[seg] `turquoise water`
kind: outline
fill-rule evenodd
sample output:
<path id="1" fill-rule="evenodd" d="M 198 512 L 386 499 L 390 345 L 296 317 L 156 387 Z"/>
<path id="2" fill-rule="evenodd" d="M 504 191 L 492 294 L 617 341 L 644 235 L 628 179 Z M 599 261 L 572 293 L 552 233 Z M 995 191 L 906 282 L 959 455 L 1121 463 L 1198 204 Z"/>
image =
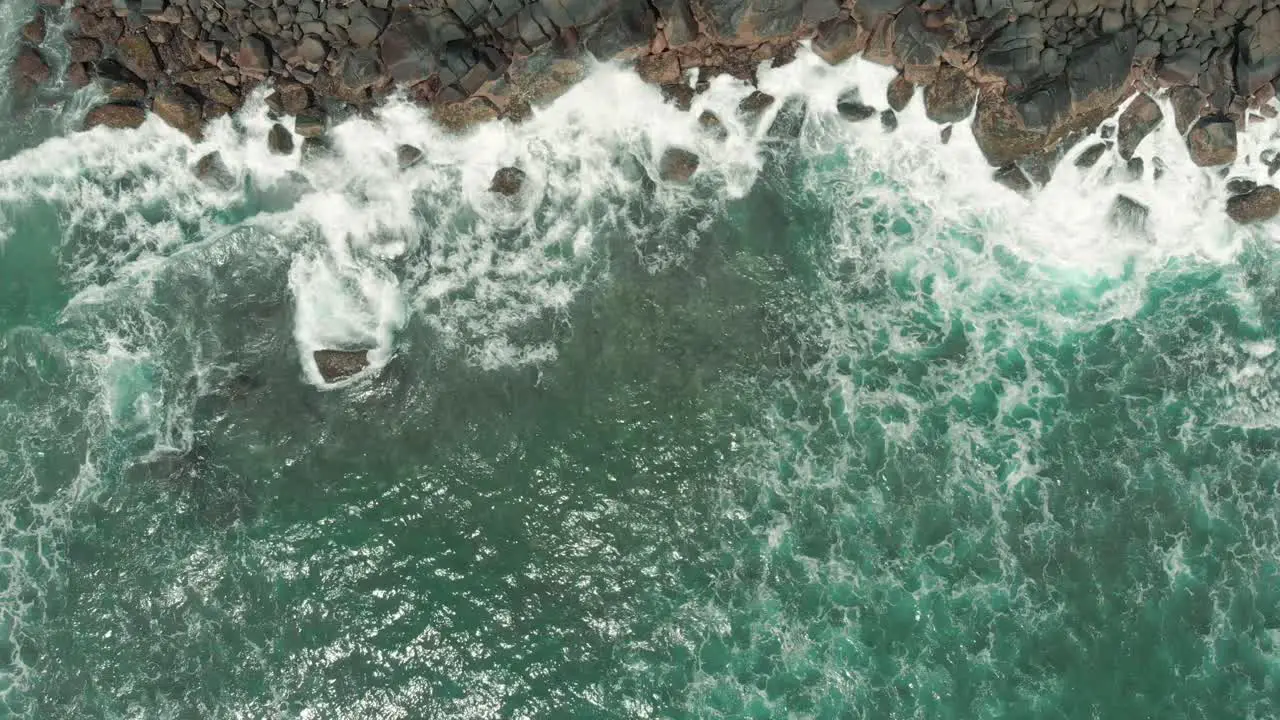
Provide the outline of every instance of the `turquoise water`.
<path id="1" fill-rule="evenodd" d="M 806 54 L 776 84 L 803 78 L 811 109 L 800 141 L 766 139 L 766 127 L 731 119 L 728 142 L 696 137 L 695 118 L 657 107 L 657 93 L 608 68 L 524 128 L 485 128 L 469 139 L 445 138 L 408 107 L 337 129 L 335 157 L 303 165 L 253 152 L 268 125 L 257 108 L 212 134 L 246 184 L 229 194 L 203 188 L 187 169 L 201 151 L 158 124 L 132 134 L 97 133 L 12 147 L 0 175 L 0 715 L 37 718 L 908 718 L 1269 718 L 1280 714 L 1280 467 L 1275 342 L 1280 284 L 1273 229 L 1237 230 L 1212 222 L 1149 239 L 1110 236 L 1094 221 L 1115 189 L 1060 187 L 1033 205 L 984 182 L 968 149 L 924 144 L 937 130 L 906 118 L 897 137 L 841 124 L 827 96 L 873 71 L 821 71 Z M 374 370 L 341 388 L 319 384 L 306 349 L 354 341 L 378 347 Z M 705 164 L 690 188 L 650 181 L 665 142 L 694 144 Z M 511 205 L 484 193 L 494 168 L 515 158 L 530 171 L 530 188 Z M 387 159 L 407 139 L 427 149 L 426 166 L 401 176 Z M 725 81 L 703 101 L 720 111 L 748 91 Z M 1063 192 L 1075 193 L 1074 225 L 1051 223 Z"/>

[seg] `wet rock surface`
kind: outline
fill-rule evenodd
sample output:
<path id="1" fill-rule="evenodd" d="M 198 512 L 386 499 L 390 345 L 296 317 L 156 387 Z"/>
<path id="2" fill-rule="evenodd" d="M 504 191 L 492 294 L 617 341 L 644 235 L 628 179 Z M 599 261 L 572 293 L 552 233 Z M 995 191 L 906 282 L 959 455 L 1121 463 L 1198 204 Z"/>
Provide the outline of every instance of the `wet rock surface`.
<path id="1" fill-rule="evenodd" d="M 40 50 L 50 27 L 66 27 L 70 81 L 99 83 L 112 107 L 94 116 L 96 124 L 136 125 L 136 108 L 150 108 L 195 138 L 200 124 L 232 111 L 262 82 L 276 86 L 272 111 L 298 117 L 297 134 L 319 138 L 332 111 L 364 108 L 397 91 L 434 110 L 443 125 L 453 128 L 496 117 L 527 118 L 529 106 L 559 95 L 586 71 L 588 56 L 637 63 L 637 69 L 685 111 L 710 78 L 723 72 L 751 83 L 761 62 L 785 63 L 804 39 L 828 62 L 839 63 L 856 54 L 900 70 L 886 97 L 857 100 L 840 109 L 847 119 L 883 118 L 884 107 L 900 113 L 920 85 L 928 116 L 945 125 L 971 116 L 979 145 L 995 169 L 1064 151 L 1065 143 L 1092 129 L 1138 88 L 1168 93 L 1176 125 L 1196 162 L 1211 167 L 1234 159 L 1234 129 L 1252 112 L 1267 113 L 1280 76 L 1280 9 L 1273 0 L 858 0 L 425 0 L 76 0 L 68 4 L 69 23 L 49 26 L 39 9 L 24 30 L 12 70 L 27 90 L 49 81 L 50 69 Z M 1125 160 L 1160 122 L 1159 108 L 1144 95 L 1131 105 L 1118 131 L 1117 150 Z M 744 114 L 761 113 L 774 99 L 760 92 L 744 101 Z"/>
<path id="2" fill-rule="evenodd" d="M 354 376 L 369 366 L 368 350 L 357 350 L 353 351 L 325 349 L 314 351 L 313 359 L 322 378 L 328 383 L 334 383 Z"/>
<path id="3" fill-rule="evenodd" d="M 1280 213 L 1280 189 L 1269 185 L 1254 187 L 1247 192 L 1229 197 L 1226 206 L 1227 214 L 1235 221 L 1241 223 L 1253 223 L 1268 220 Z"/>
<path id="4" fill-rule="evenodd" d="M 697 170 L 700 163 L 699 157 L 694 153 L 683 148 L 674 147 L 666 149 L 659 162 L 659 178 L 665 181 L 680 183 L 688 182 Z"/>

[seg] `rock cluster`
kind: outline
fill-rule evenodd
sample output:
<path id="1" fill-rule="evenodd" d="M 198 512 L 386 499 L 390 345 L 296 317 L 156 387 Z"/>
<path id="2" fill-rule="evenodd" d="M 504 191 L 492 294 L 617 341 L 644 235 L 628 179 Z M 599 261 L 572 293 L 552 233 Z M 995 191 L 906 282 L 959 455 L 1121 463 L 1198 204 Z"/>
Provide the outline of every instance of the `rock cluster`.
<path id="1" fill-rule="evenodd" d="M 800 40 L 812 38 L 814 51 L 832 63 L 857 55 L 901 70 L 882 105 L 877 98 L 842 97 L 839 111 L 852 122 L 878 117 L 888 130 L 920 86 L 928 116 L 946 126 L 974 114 L 973 133 L 999 178 L 1021 188 L 1045 182 L 1065 152 L 1135 91 L 1166 92 L 1175 109 L 1173 120 L 1197 163 L 1209 167 L 1234 161 L 1236 130 L 1253 114 L 1272 115 L 1280 64 L 1280 0 L 73 0 L 69 78 L 101 84 L 111 104 L 90 114 L 89 124 L 136 125 L 144 108 L 197 138 L 203 122 L 235 109 L 250 88 L 269 80 L 273 111 L 298 116 L 298 134 L 311 138 L 323 133 L 326 113 L 338 107 L 368 105 L 400 86 L 452 126 L 500 116 L 527 116 L 530 104 L 563 91 L 583 73 L 580 53 L 635 62 L 641 76 L 662 86 L 664 95 L 683 109 L 718 71 L 752 81 L 760 61 L 786 62 Z M 1142 138 L 1166 118 L 1145 95 L 1122 117 L 1118 153 L 1129 161 Z M 35 48 L 44 38 L 42 18 L 26 29 L 14 71 L 29 85 L 44 81 L 50 71 Z M 775 99 L 759 92 L 744 101 L 743 113 L 759 113 Z"/>

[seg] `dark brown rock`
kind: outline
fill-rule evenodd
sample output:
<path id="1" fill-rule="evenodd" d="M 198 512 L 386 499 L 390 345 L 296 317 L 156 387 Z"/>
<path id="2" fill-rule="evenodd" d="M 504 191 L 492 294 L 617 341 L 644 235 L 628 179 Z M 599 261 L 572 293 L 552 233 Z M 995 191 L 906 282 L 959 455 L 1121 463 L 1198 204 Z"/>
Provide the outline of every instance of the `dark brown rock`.
<path id="1" fill-rule="evenodd" d="M 897 112 L 901 112 L 906 108 L 914 94 L 915 86 L 901 73 L 893 78 L 887 89 L 887 101 L 891 109 Z"/>
<path id="2" fill-rule="evenodd" d="M 1033 187 L 1031 182 L 1017 165 L 1011 164 L 997 169 L 992 178 L 1002 185 L 1016 192 L 1023 193 L 1030 191 Z"/>
<path id="3" fill-rule="evenodd" d="M 68 43 L 69 61 L 75 63 L 93 62 L 99 60 L 102 55 L 102 43 L 96 39 L 85 37 L 71 38 Z"/>
<path id="4" fill-rule="evenodd" d="M 942 124 L 960 122 L 969 116 L 977 96 L 977 88 L 961 69 L 943 65 L 939 70 L 933 81 L 925 87 L 924 96 L 926 115 L 935 122 Z"/>
<path id="5" fill-rule="evenodd" d="M 369 366 L 368 350 L 349 351 L 325 349 L 314 351 L 313 358 L 319 373 L 326 383 L 334 383 L 354 376 L 361 372 Z"/>
<path id="6" fill-rule="evenodd" d="M 756 90 L 741 100 L 738 106 L 738 110 L 743 113 L 750 114 L 758 113 L 766 109 L 774 103 L 775 99 L 772 95 Z"/>
<path id="7" fill-rule="evenodd" d="M 264 77 L 270 69 L 270 57 L 267 44 L 261 37 L 251 35 L 242 38 L 234 59 L 236 64 L 242 71 L 255 76 Z"/>
<path id="8" fill-rule="evenodd" d="M 671 147 L 664 152 L 659 163 L 659 178 L 665 181 L 681 183 L 688 182 L 698 169 L 700 161 L 697 155 L 683 148 Z"/>
<path id="9" fill-rule="evenodd" d="M 202 110 L 199 101 L 178 86 L 169 86 L 158 91 L 154 98 L 152 109 L 162 120 L 196 140 L 200 140 L 202 127 Z"/>
<path id="10" fill-rule="evenodd" d="M 669 51 L 653 55 L 645 55 L 636 61 L 636 70 L 640 77 L 647 82 L 659 85 L 678 82 L 681 76 L 678 56 L 675 52 Z"/>
<path id="11" fill-rule="evenodd" d="M 1202 167 L 1226 165 L 1235 161 L 1237 151 L 1235 122 L 1231 118 L 1219 115 L 1203 117 L 1193 125 L 1187 136 L 1187 142 L 1192 161 Z"/>
<path id="12" fill-rule="evenodd" d="M 283 155 L 288 155 L 292 153 L 294 149 L 294 142 L 292 134 L 281 123 L 275 123 L 269 131 L 267 138 L 269 150 L 274 154 Z"/>
<path id="13" fill-rule="evenodd" d="M 1280 211 L 1280 190 L 1270 185 L 1263 185 L 1255 188 L 1247 193 L 1234 196 L 1228 199 L 1226 206 L 1227 214 L 1238 223 L 1251 223 L 1264 221 L 1275 217 Z"/>
<path id="14" fill-rule="evenodd" d="M 509 197 L 518 194 L 523 186 L 526 176 L 525 172 L 518 168 L 507 166 L 499 169 L 492 178 L 489 191 Z"/>
<path id="15" fill-rule="evenodd" d="M 39 45 L 44 42 L 47 31 L 45 14 L 41 11 L 37 11 L 35 17 L 22 27 L 22 35 L 25 40 L 33 45 Z"/>
<path id="16" fill-rule="evenodd" d="M 693 88 L 684 83 L 672 83 L 662 85 L 660 89 L 665 100 L 672 103 L 681 110 L 686 111 L 690 109 L 695 92 Z"/>
<path id="17" fill-rule="evenodd" d="M 1146 136 L 1159 125 L 1163 118 L 1163 114 L 1158 104 L 1147 94 L 1140 92 L 1119 116 L 1117 134 L 1117 145 L 1120 156 L 1127 160 L 1132 157 L 1137 147 Z"/>
<path id="18" fill-rule="evenodd" d="M 709 110 L 702 112 L 698 118 L 698 122 L 703 131 L 715 138 L 719 139 L 723 139 L 728 136 L 728 132 L 719 117 Z"/>
<path id="19" fill-rule="evenodd" d="M 1195 87 L 1183 85 L 1170 88 L 1168 92 L 1168 97 L 1173 108 L 1175 126 L 1180 134 L 1185 135 L 1193 122 L 1200 116 L 1205 104 L 1205 94 Z"/>
<path id="20" fill-rule="evenodd" d="M 41 84 L 47 81 L 52 73 L 49 66 L 35 49 L 28 47 L 21 47 L 18 52 L 14 61 L 13 72 L 15 76 L 33 85 Z"/>
<path id="21" fill-rule="evenodd" d="M 1108 148 L 1108 144 L 1104 142 L 1097 142 L 1089 147 L 1077 156 L 1074 162 L 1075 166 L 1081 168 L 1090 168 L 1095 165 Z"/>
<path id="22" fill-rule="evenodd" d="M 68 66 L 67 73 L 67 80 L 73 87 L 78 88 L 87 86 L 91 81 L 87 64 L 83 63 L 72 63 Z"/>
<path id="23" fill-rule="evenodd" d="M 820 24 L 812 43 L 814 53 L 830 64 L 835 65 L 845 61 L 862 51 L 865 46 L 865 38 L 856 22 L 850 18 L 826 21 Z"/>
<path id="24" fill-rule="evenodd" d="M 138 128 L 145 120 L 145 111 L 138 106 L 113 103 L 97 107 L 87 113 L 84 122 L 85 131 L 100 126 L 119 129 L 124 128 Z"/>

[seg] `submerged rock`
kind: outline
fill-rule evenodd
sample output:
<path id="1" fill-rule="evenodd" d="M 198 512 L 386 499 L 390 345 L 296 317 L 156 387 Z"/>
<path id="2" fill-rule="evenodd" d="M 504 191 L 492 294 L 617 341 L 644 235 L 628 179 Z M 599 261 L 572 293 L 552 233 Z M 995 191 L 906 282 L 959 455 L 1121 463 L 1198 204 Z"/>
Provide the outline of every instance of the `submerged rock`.
<path id="1" fill-rule="evenodd" d="M 718 139 L 725 139 L 728 135 L 728 130 L 724 127 L 723 123 L 717 115 L 707 109 L 701 113 L 698 120 L 700 127 L 709 135 Z"/>
<path id="2" fill-rule="evenodd" d="M 509 197 L 521 192 L 527 174 L 519 168 L 509 166 L 501 168 L 494 173 L 489 189 L 492 192 Z"/>
<path id="3" fill-rule="evenodd" d="M 399 168 L 403 170 L 412 167 L 420 162 L 423 157 L 423 152 L 418 148 L 414 146 L 406 144 L 402 144 L 397 149 L 397 159 Z"/>
<path id="4" fill-rule="evenodd" d="M 313 359 L 322 378 L 328 383 L 334 383 L 354 376 L 369 366 L 368 350 L 349 351 L 325 349 L 314 351 Z"/>
<path id="5" fill-rule="evenodd" d="M 751 114 L 758 113 L 768 108 L 775 102 L 775 98 L 771 95 L 757 90 L 741 100 L 738 106 L 739 111 L 745 114 Z"/>
<path id="6" fill-rule="evenodd" d="M 1107 143 L 1103 142 L 1097 142 L 1089 147 L 1077 156 L 1074 162 L 1075 166 L 1084 169 L 1090 168 L 1094 166 L 1109 147 Z"/>
<path id="7" fill-rule="evenodd" d="M 873 117 L 878 114 L 875 108 L 861 102 L 859 93 L 854 89 L 841 94 L 837 101 L 837 112 L 845 119 L 852 122 L 859 122 Z"/>
<path id="8" fill-rule="evenodd" d="M 1229 198 L 1226 204 L 1227 215 L 1239 223 L 1254 223 L 1274 218 L 1280 211 L 1280 189 L 1269 185 L 1263 185 L 1244 193 Z"/>
<path id="9" fill-rule="evenodd" d="M 219 152 L 215 151 L 205 155 L 198 160 L 194 169 L 194 174 L 202 181 L 217 188 L 228 190 L 236 186 L 236 180 L 225 164 Z"/>
<path id="10" fill-rule="evenodd" d="M 671 147 L 664 152 L 659 163 L 659 176 L 661 180 L 681 183 L 689 181 L 697 170 L 700 162 L 699 157 L 692 152 L 682 148 Z"/>
<path id="11" fill-rule="evenodd" d="M 1114 199 L 1108 215 L 1108 221 L 1114 228 L 1128 232 L 1137 233 L 1145 233 L 1150 212 L 1148 206 L 1122 194 Z"/>

